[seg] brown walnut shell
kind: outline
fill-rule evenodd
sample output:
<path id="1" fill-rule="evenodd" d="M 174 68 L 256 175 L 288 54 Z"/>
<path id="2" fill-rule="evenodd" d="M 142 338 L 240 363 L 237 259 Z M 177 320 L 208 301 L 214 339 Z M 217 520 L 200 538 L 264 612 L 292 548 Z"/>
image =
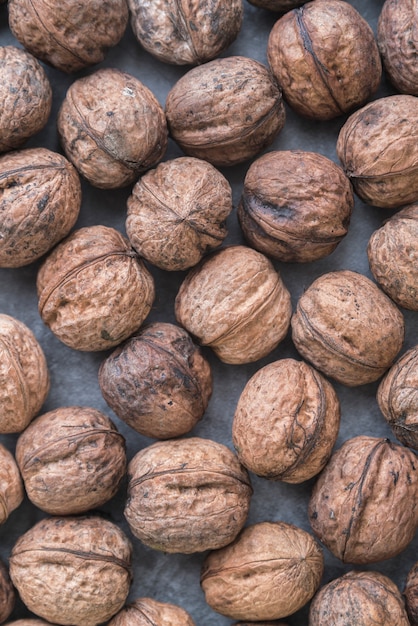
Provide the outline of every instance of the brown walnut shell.
<path id="1" fill-rule="evenodd" d="M 247 471 L 242 467 L 234 453 L 221 443 L 197 437 L 158 442 L 143 449 L 134 456 L 128 467 L 129 484 L 125 515 L 132 533 L 146 545 L 165 552 L 187 554 L 221 547 L 231 542 L 237 535 L 246 521 L 252 493 L 252 488 Z"/>
<path id="2" fill-rule="evenodd" d="M 10 622 L 5 623 L 4 626 L 54 626 L 49 622 L 43 621 L 45 620 L 27 618 L 29 619 L 21 619 Z"/>
<path id="3" fill-rule="evenodd" d="M 24 489 L 22 479 L 14 455 L 2 444 L 0 444 L 0 524 L 4 524 L 13 511 L 19 507 L 23 500 L 24 496 Z"/>
<path id="4" fill-rule="evenodd" d="M 195 623 L 189 613 L 179 606 L 170 603 L 162 602 L 147 597 L 143 597 L 135 600 L 120 611 L 108 624 L 108 626 L 195 626 Z"/>
<path id="5" fill-rule="evenodd" d="M 406 607 L 411 626 L 418 626 L 418 562 L 416 562 L 409 571 L 405 583 L 405 587 L 403 593 L 405 600 Z"/>
<path id="6" fill-rule="evenodd" d="M 7 566 L 3 561 L 0 561 L 0 623 L 3 624 L 13 611 L 15 604 L 16 596 L 14 588 L 10 578 Z"/>
<path id="7" fill-rule="evenodd" d="M 201 576 L 201 584 L 206 601 L 213 610 L 234 619 L 255 621 L 279 619 L 297 611 L 311 599 L 320 584 L 323 571 L 323 554 L 317 542 L 311 534 L 291 524 L 280 522 L 261 522 L 245 528 L 231 544 L 222 549 L 212 551 L 204 561 Z"/>
<path id="8" fill-rule="evenodd" d="M 38 273 L 37 282 L 39 312 L 43 321 L 62 342 L 76 350 L 89 351 L 103 350 L 116 346 L 138 329 L 150 311 L 154 299 L 155 291 L 153 278 L 131 247 L 126 238 L 113 228 L 98 225 L 78 229 L 65 239 L 47 256 Z"/>
<path id="9" fill-rule="evenodd" d="M 392 365 L 404 342 L 404 322 L 403 315 L 397 307 L 369 278 L 351 270 L 340 270 L 322 275 L 309 286 L 300 298 L 291 322 L 293 342 L 301 356 L 309 361 L 322 372 L 346 386 L 356 386 L 376 381 Z"/>

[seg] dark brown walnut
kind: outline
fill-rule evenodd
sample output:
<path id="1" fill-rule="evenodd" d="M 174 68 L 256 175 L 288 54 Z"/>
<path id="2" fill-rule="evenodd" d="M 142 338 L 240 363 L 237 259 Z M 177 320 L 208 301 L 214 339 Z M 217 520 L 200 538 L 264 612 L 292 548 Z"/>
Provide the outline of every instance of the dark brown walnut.
<path id="1" fill-rule="evenodd" d="M 138 253 L 159 268 L 170 271 L 186 270 L 197 264 L 206 253 L 221 245 L 227 235 L 226 220 L 232 209 L 232 193 L 230 183 L 215 167 L 205 161 L 191 157 L 181 157 L 159 164 L 157 168 L 144 174 L 135 185 L 127 202 L 126 232 L 131 243 Z"/>
<path id="2" fill-rule="evenodd" d="M 406 607 L 411 626 L 418 626 L 418 562 L 416 562 L 408 572 L 403 593 L 405 600 Z"/>
<path id="3" fill-rule="evenodd" d="M 10 576 L 25 606 L 34 614 L 55 624 L 66 625 L 82 624 L 86 626 L 96 626 L 110 619 L 123 607 L 129 592 L 131 581 L 131 563 L 132 545 L 126 535 L 115 523 L 95 515 L 70 517 L 52 517 L 41 520 L 22 535 L 13 546 L 10 556 Z"/>
<path id="4" fill-rule="evenodd" d="M 0 561 L 0 623 L 4 623 L 5 621 L 10 615 L 14 609 L 16 597 L 14 588 L 9 575 L 8 569 L 4 561 Z"/>
<path id="5" fill-rule="evenodd" d="M 379 378 L 391 367 L 401 348 L 404 340 L 404 318 L 397 306 L 366 276 L 350 270 L 340 270 L 324 274 L 315 280 L 300 297 L 291 322 L 293 341 L 299 353 L 319 370 L 342 384 L 349 386 L 356 386 L 372 382 Z"/>
<path id="6" fill-rule="evenodd" d="M 142 172 L 158 163 L 166 152 L 168 131 L 164 112 L 156 97 L 141 81 L 129 74 L 114 68 L 103 68 L 73 82 L 68 90 L 58 113 L 57 124 L 60 141 L 67 156 L 77 169 L 93 186 L 106 189 L 123 187 L 135 181 Z"/>
<path id="7" fill-rule="evenodd" d="M 24 496 L 24 491 L 23 484 L 17 463 L 13 454 L 2 444 L 0 444 L 0 524 L 4 524 L 7 520 L 12 512 L 16 510 L 22 503 Z"/>
<path id="8" fill-rule="evenodd" d="M 36 57 L 62 71 L 72 73 L 102 61 L 110 47 L 115 46 L 121 39 L 127 26 L 129 17 L 126 0 L 54 0 L 39 0 L 35 3 L 30 0 L 9 0 L 8 5 L 10 29 L 19 42 Z"/>
<path id="9" fill-rule="evenodd" d="M 242 467 L 234 453 L 221 443 L 198 437 L 193 437 L 158 442 L 139 451 L 133 458 L 128 467 L 128 497 L 125 509 L 125 516 L 133 534 L 146 545 L 163 552 L 188 554 L 226 546 L 235 538 L 245 523 L 248 513 L 252 491 L 250 480 L 247 471 Z"/>
<path id="10" fill-rule="evenodd" d="M 14 46 L 0 46 L 0 153 L 20 148 L 30 138 L 43 129 L 49 118 L 52 102 L 52 89 L 48 78 L 40 62 L 26 51 Z"/>
<path id="11" fill-rule="evenodd" d="M 149 313 L 154 299 L 155 291 L 153 278 L 125 237 L 113 228 L 97 225 L 78 229 L 60 243 L 47 257 L 41 266 L 37 275 L 38 307 L 42 320 L 63 343 L 77 350 L 88 351 L 104 350 L 114 347 L 126 339 L 138 329 Z"/>
<path id="12" fill-rule="evenodd" d="M 78 218 L 81 204 L 81 187 L 78 174 L 69 161 L 59 154 L 44 148 L 33 148 L 10 152 L 0 157 L 0 267 L 21 267 L 39 259 L 68 234 Z"/>
<path id="13" fill-rule="evenodd" d="M 241 56 L 231 56 L 215 59 L 188 71 L 176 82 L 167 95 L 165 108 L 169 130 L 172 137 L 187 155 L 204 159 L 217 166 L 229 166 L 243 162 L 253 157 L 271 144 L 285 124 L 285 112 L 281 90 L 267 67 L 253 59 Z"/>
<path id="14" fill-rule="evenodd" d="M 103 361 L 99 370 L 99 383 L 101 391 L 107 403 L 117 416 L 135 430 L 143 435 L 159 439 L 168 439 L 183 435 L 190 431 L 203 416 L 212 393 L 212 375 L 209 363 L 184 329 L 169 323 L 156 322 L 145 327 L 120 346 Z"/>
<path id="15" fill-rule="evenodd" d="M 108 624 L 108 626 L 195 626 L 195 623 L 189 613 L 179 606 L 170 603 L 158 601 L 154 599 L 146 597 L 142 597 L 135 600 L 122 609 Z"/>
<path id="16" fill-rule="evenodd" d="M 201 574 L 201 585 L 207 602 L 211 608 L 221 614 L 234 619 L 256 621 L 279 619 L 292 614 L 301 608 L 312 598 L 320 583 L 323 571 L 323 554 L 318 544 L 312 535 L 294 525 L 283 522 L 261 522 L 247 527 L 240 533 L 234 542 L 222 549 L 212 551 L 205 559 Z"/>
<path id="17" fill-rule="evenodd" d="M 274 25 L 269 36 L 267 48 L 267 57 L 270 66 L 283 91 L 284 98 L 297 113 L 312 119 L 327 120 L 335 118 L 363 105 L 376 91 L 380 83 L 382 70 L 378 47 L 371 27 L 354 7 L 342 0 L 315 0 L 285 13 Z"/>
<path id="18" fill-rule="evenodd" d="M 239 221 L 245 237 L 251 246 L 269 256 L 287 262 L 306 262 L 315 260 L 330 255 L 347 233 L 354 202 L 352 187 L 348 179 L 340 167 L 327 158 L 317 153 L 296 150 L 292 151 L 272 151 L 258 158 L 252 163 L 245 176 L 244 187 L 238 210 Z"/>

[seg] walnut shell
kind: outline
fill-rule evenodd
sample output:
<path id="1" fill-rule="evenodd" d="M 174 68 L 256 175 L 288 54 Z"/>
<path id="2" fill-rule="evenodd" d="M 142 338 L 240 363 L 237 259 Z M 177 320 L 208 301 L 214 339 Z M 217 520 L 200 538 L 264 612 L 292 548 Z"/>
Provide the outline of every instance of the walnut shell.
<path id="1" fill-rule="evenodd" d="M 195 626 L 195 623 L 190 615 L 181 607 L 170 603 L 162 602 L 147 597 L 143 597 L 135 600 L 120 611 L 108 624 L 108 626 L 151 626 L 189 626 Z"/>
<path id="2" fill-rule="evenodd" d="M 403 594 L 405 599 L 406 607 L 411 626 L 418 626 L 418 562 L 416 562 L 409 571 L 406 580 Z"/>
<path id="3" fill-rule="evenodd" d="M 278 619 L 294 613 L 309 601 L 319 586 L 323 571 L 323 556 L 320 547 L 310 534 L 294 525 L 282 522 L 260 522 L 247 527 L 240 533 L 234 542 L 222 549 L 211 552 L 204 561 L 201 576 L 201 585 L 207 602 L 213 610 L 234 619 L 259 621 Z"/>
<path id="4" fill-rule="evenodd" d="M 30 619 L 21 619 L 14 621 L 5 623 L 4 626 L 54 626 L 49 622 L 47 622 L 43 620 L 28 618 Z"/>
<path id="5" fill-rule="evenodd" d="M 284 338 L 289 327 L 291 314 L 291 306 L 290 295 L 280 276 L 266 256 L 248 247 L 238 245 L 225 248 L 206 257 L 200 264 L 190 271 L 182 283 L 175 300 L 175 313 L 177 321 L 189 331 L 201 344 L 212 348 L 221 361 L 235 364 L 255 361 L 270 353 Z"/>
<path id="6" fill-rule="evenodd" d="M 222 547 L 234 539 L 246 521 L 252 493 L 252 489 L 248 473 L 240 464 L 235 454 L 221 443 L 197 437 L 158 442 L 139 451 L 131 461 L 128 467 L 129 484 L 125 515 L 132 533 L 146 545 L 165 552 L 187 554 Z"/>
<path id="7" fill-rule="evenodd" d="M 272 151 L 260 157 L 252 163 L 245 176 L 244 187 L 238 210 L 238 217 L 245 237 L 251 246 L 269 256 L 287 262 L 308 262 L 330 255 L 347 233 L 354 202 L 354 197 L 351 185 L 341 168 L 319 153 L 296 151 Z"/>
<path id="8" fill-rule="evenodd" d="M 404 322 L 403 315 L 393 302 L 367 277 L 351 270 L 340 270 L 322 275 L 311 284 L 301 296 L 291 321 L 293 342 L 301 356 L 309 361 L 322 372 L 346 386 L 356 386 L 376 381 L 392 365 L 404 342 Z"/>
<path id="9" fill-rule="evenodd" d="M 319 539 L 335 556 L 347 563 L 367 564 L 391 558 L 401 552 L 413 538 L 418 524 L 418 473 L 415 453 L 409 449 L 382 438 L 358 436 L 348 440 L 334 453 L 314 486 L 309 504 L 309 516 L 312 528 Z"/>
<path id="10" fill-rule="evenodd" d="M 16 594 L 9 575 L 8 569 L 3 561 L 0 560 L 0 623 L 4 623 L 6 619 L 10 616 L 15 606 Z"/>
<path id="11" fill-rule="evenodd" d="M 90 515 L 82 517 L 52 517 L 41 520 L 22 535 L 13 546 L 10 557 L 10 576 L 23 602 L 29 610 L 38 616 L 56 624 L 65 625 L 82 624 L 86 626 L 96 626 L 108 620 L 120 610 L 126 601 L 131 581 L 131 561 L 132 545 L 122 530 L 112 522 L 97 516 Z"/>
<path id="12" fill-rule="evenodd" d="M 165 110 L 169 129 L 172 137 L 186 154 L 207 160 L 217 166 L 228 166 L 240 163 L 254 156 L 270 145 L 285 124 L 285 111 L 281 91 L 267 67 L 255 60 L 240 56 L 215 59 L 188 71 L 176 82 L 167 95 Z"/>
<path id="13" fill-rule="evenodd" d="M 168 133 L 164 111 L 155 96 L 141 81 L 127 73 L 114 68 L 104 68 L 71 83 L 58 113 L 57 124 L 60 141 L 68 158 L 82 175 L 94 186 L 105 189 L 122 187 L 128 185 L 137 179 L 140 173 L 153 166 L 162 158 L 166 150 Z"/>
<path id="14" fill-rule="evenodd" d="M 125 238 L 114 228 L 98 225 L 78 229 L 60 243 L 44 261 L 38 273 L 37 282 L 39 312 L 43 321 L 62 342 L 75 349 L 85 351 L 103 350 L 116 346 L 138 329 L 150 311 L 155 295 L 154 281 L 151 275 Z"/>
<path id="15" fill-rule="evenodd" d="M 7 520 L 12 512 L 19 507 L 23 500 L 24 496 L 24 489 L 19 469 L 14 456 L 3 444 L 0 444 L 0 524 L 4 524 Z"/>
<path id="16" fill-rule="evenodd" d="M 208 162 L 191 157 L 179 157 L 159 164 L 156 169 L 148 172 L 141 177 L 135 185 L 127 202 L 126 232 L 131 243 L 140 255 L 161 269 L 171 271 L 186 270 L 197 264 L 206 253 L 221 245 L 227 234 L 225 221 L 232 210 L 232 192 L 230 184 L 224 176 Z"/>

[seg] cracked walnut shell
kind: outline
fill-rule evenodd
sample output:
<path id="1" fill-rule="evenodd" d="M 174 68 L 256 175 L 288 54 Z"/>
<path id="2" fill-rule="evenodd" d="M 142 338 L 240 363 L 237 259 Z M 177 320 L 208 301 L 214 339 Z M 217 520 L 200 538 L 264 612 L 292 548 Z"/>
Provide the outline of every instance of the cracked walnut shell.
<path id="1" fill-rule="evenodd" d="M 0 524 L 4 524 L 7 520 L 12 512 L 18 508 L 24 499 L 24 491 L 23 484 L 17 463 L 12 453 L 2 444 L 0 444 Z"/>
<path id="2" fill-rule="evenodd" d="M 142 597 L 135 600 L 122 609 L 108 624 L 108 626 L 195 626 L 195 623 L 187 611 L 179 606 L 170 603 L 158 601 L 152 598 Z"/>

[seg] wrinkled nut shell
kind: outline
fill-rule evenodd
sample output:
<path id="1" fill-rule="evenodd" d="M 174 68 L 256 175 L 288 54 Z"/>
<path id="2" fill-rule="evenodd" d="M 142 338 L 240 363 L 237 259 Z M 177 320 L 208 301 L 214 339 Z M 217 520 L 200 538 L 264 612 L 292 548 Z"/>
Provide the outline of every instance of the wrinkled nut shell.
<path id="1" fill-rule="evenodd" d="M 189 626 L 195 626 L 195 623 L 189 614 L 182 608 L 173 604 L 157 601 L 151 598 L 146 598 L 137 599 L 122 609 L 108 624 L 108 626 L 151 626 Z"/>
<path id="2" fill-rule="evenodd" d="M 24 496 L 24 489 L 20 473 L 14 456 L 4 445 L 0 444 L 0 524 L 4 524 L 12 512 L 19 507 L 23 500 Z"/>
<path id="3" fill-rule="evenodd" d="M 20 619 L 22 620 L 17 620 L 12 622 L 8 622 L 3 626 L 54 626 L 49 622 L 47 622 L 43 620 L 35 619 Z"/>
<path id="4" fill-rule="evenodd" d="M 3 624 L 13 611 L 15 604 L 16 597 L 14 588 L 12 584 L 6 564 L 2 561 L 0 561 L 0 623 Z"/>
<path id="5" fill-rule="evenodd" d="M 411 626 L 418 626 L 418 562 L 416 562 L 410 570 L 407 576 L 403 593 L 405 599 L 406 607 Z"/>

